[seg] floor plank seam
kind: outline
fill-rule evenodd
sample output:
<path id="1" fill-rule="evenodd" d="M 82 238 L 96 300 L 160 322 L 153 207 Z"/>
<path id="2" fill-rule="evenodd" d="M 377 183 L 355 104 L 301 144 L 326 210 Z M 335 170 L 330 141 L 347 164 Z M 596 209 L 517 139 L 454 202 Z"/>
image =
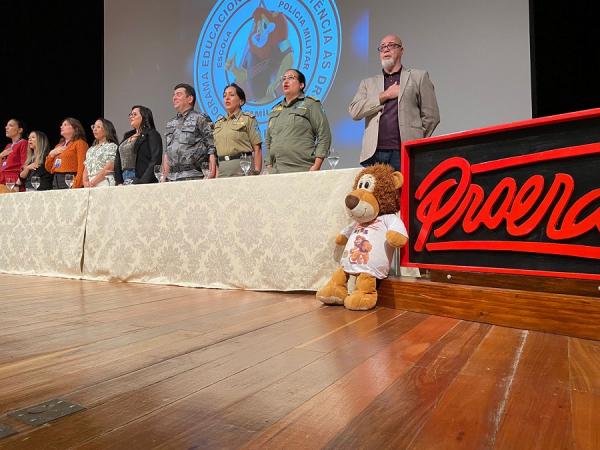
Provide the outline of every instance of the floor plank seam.
<path id="1" fill-rule="evenodd" d="M 499 402 L 498 407 L 494 415 L 494 425 L 491 432 L 489 449 L 495 448 L 497 435 L 503 418 L 505 414 L 505 410 L 511 390 L 524 348 L 529 332 L 528 330 L 521 330 L 521 340 L 514 357 L 510 372 L 507 378 L 503 395 Z"/>
<path id="2" fill-rule="evenodd" d="M 101 313 L 112 311 L 116 311 L 125 309 L 130 308 L 134 308 L 159 302 L 163 302 L 166 301 L 170 302 L 175 299 L 188 297 L 186 295 L 180 295 L 178 296 L 161 298 L 143 302 L 124 305 L 116 305 L 113 307 L 109 307 L 105 309 L 99 309 L 99 310 L 83 314 L 81 315 L 84 317 Z"/>
<path id="3" fill-rule="evenodd" d="M 303 349 L 307 346 L 326 338 L 331 335 L 335 334 L 341 330 L 346 328 L 376 313 L 376 309 L 372 311 L 367 313 L 358 318 L 344 324 L 334 329 L 323 335 L 317 337 L 302 344 L 295 347 L 299 349 Z"/>

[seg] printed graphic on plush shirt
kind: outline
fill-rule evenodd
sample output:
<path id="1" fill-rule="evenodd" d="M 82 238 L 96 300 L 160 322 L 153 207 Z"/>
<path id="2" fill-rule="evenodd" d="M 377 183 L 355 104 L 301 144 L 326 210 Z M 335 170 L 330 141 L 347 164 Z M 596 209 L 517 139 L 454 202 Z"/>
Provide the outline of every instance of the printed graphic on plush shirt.
<path id="1" fill-rule="evenodd" d="M 365 237 L 361 235 L 357 235 L 354 241 L 354 248 L 350 252 L 350 262 L 354 264 L 364 264 L 368 263 L 369 259 L 369 253 L 373 248 L 371 244 Z"/>
<path id="2" fill-rule="evenodd" d="M 386 243 L 386 231 L 395 231 L 407 237 L 407 231 L 398 214 L 388 214 L 380 216 L 370 223 L 360 224 L 354 222 L 345 228 L 341 233 L 349 238 L 340 261 L 345 272 L 352 274 L 367 273 L 379 279 L 385 278 L 389 275 L 390 262 L 395 249 Z"/>

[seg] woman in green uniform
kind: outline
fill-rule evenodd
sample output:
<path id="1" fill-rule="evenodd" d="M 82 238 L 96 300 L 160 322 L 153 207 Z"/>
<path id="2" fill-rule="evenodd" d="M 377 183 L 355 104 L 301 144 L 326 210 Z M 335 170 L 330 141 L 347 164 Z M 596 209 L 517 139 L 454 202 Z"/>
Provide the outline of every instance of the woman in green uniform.
<path id="1" fill-rule="evenodd" d="M 289 69 L 282 77 L 282 89 L 285 97 L 271 111 L 265 138 L 266 150 L 266 156 L 265 161 L 270 173 L 282 173 L 319 170 L 323 161 L 327 156 L 331 142 L 331 133 L 327 118 L 319 100 L 305 95 L 304 90 L 306 81 L 303 73 L 296 69 Z"/>
<path id="2" fill-rule="evenodd" d="M 250 173 L 260 174 L 262 167 L 262 153 L 261 146 L 262 140 L 256 119 L 252 114 L 242 111 L 241 108 L 246 101 L 245 92 L 233 82 L 225 88 L 223 95 L 224 102 L 227 113 L 226 117 L 220 117 L 214 124 L 214 141 L 218 158 L 218 177 L 226 177 L 242 175 L 243 173 L 240 167 L 240 159 L 244 154 L 254 158 Z"/>

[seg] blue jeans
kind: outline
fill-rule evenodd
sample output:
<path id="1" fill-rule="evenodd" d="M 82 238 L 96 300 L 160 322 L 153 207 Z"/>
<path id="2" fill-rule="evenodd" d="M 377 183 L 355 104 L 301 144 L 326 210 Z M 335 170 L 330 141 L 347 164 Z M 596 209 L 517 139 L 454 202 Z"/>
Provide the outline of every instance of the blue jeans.
<path id="1" fill-rule="evenodd" d="M 135 174 L 135 169 L 126 169 L 122 171 L 122 175 L 124 182 L 128 180 L 134 181 L 132 180 L 135 179 L 136 172 Z"/>
<path id="2" fill-rule="evenodd" d="M 377 163 L 389 164 L 397 171 L 401 171 L 400 153 L 400 149 L 394 150 L 383 150 L 377 149 L 374 154 L 374 155 L 369 158 L 361 163 L 362 166 L 365 167 L 371 166 Z"/>

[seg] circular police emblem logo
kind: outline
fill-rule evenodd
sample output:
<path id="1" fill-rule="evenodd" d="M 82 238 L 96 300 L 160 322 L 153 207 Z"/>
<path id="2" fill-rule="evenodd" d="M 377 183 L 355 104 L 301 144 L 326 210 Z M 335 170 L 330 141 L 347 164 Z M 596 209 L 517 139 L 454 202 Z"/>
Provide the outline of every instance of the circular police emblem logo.
<path id="1" fill-rule="evenodd" d="M 266 124 L 270 110 L 282 97 L 280 77 L 289 68 L 298 68 L 306 75 L 305 93 L 324 100 L 333 82 L 339 62 L 341 51 L 341 23 L 334 0 L 217 0 L 202 28 L 196 47 L 194 59 L 194 82 L 201 108 L 214 119 L 225 112 L 222 96 L 225 86 L 234 82 L 244 89 L 247 99 L 244 110 L 254 114 L 260 125 Z"/>

